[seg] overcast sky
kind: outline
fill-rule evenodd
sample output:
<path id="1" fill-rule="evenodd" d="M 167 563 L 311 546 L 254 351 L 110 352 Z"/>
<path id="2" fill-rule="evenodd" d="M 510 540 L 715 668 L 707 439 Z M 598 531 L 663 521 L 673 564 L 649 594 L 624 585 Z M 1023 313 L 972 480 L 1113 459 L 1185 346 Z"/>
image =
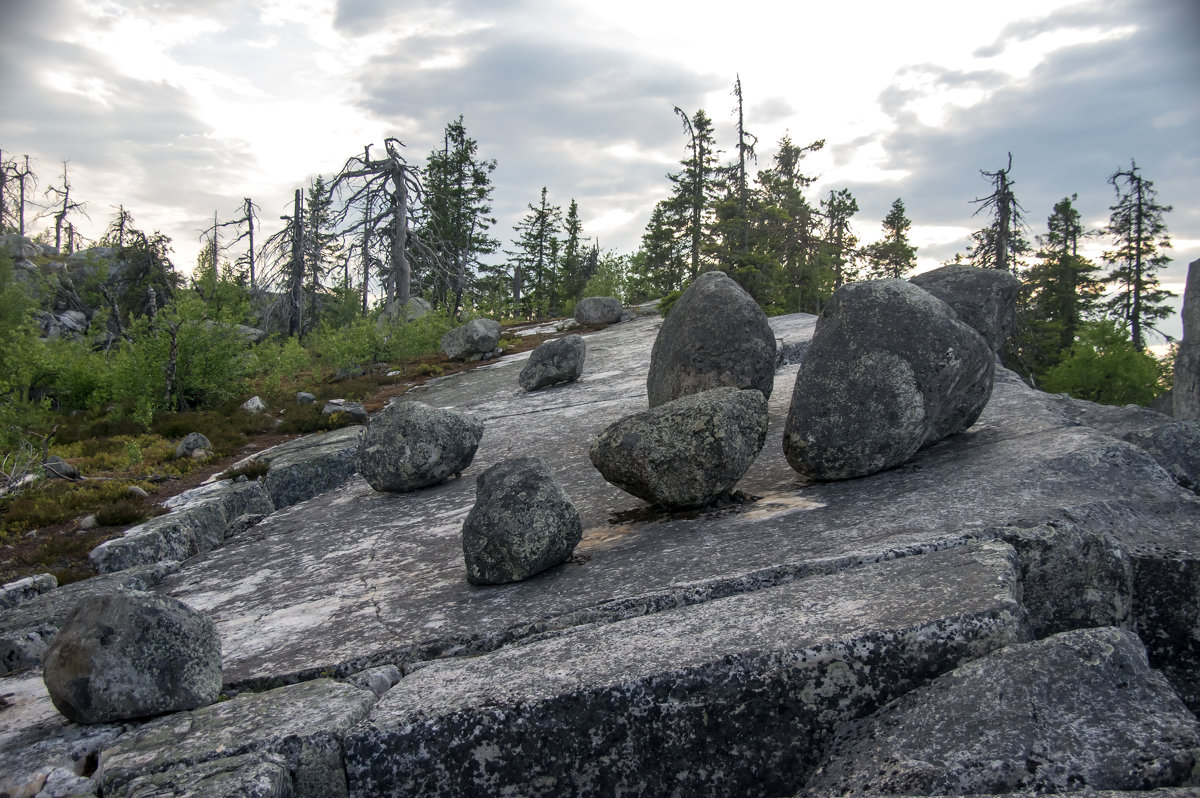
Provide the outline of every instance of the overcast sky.
<path id="1" fill-rule="evenodd" d="M 734 77 L 742 76 L 747 128 L 758 137 L 759 168 L 767 168 L 783 133 L 800 145 L 825 138 L 826 148 L 808 160 L 814 202 L 833 188 L 850 188 L 861 207 L 855 223 L 864 241 L 878 238 L 882 218 L 897 196 L 906 204 L 922 270 L 965 250 L 969 233 L 983 224 L 970 201 L 990 191 L 979 171 L 1003 168 L 1011 150 L 1015 188 L 1033 234 L 1042 233 L 1054 202 L 1072 193 L 1090 226 L 1103 227 L 1115 195 L 1105 178 L 1134 159 L 1173 211 L 1165 218 L 1175 246 L 1162 282 L 1181 289 L 1187 263 L 1200 256 L 1200 7 L 1198 0 L 943 2 L 789 2 L 749 0 L 728 4 L 646 0 L 42 0 L 0 0 L 0 148 L 8 155 L 31 155 L 43 189 L 56 181 L 63 159 L 69 160 L 73 197 L 86 202 L 92 221 L 80 220 L 84 235 L 96 237 L 121 203 L 140 225 L 172 236 L 177 267 L 190 271 L 212 212 L 231 219 L 246 195 L 261 205 L 266 225 L 290 209 L 291 192 L 319 173 L 330 175 L 366 144 L 394 135 L 406 143 L 410 161 L 421 165 L 450 120 L 461 114 L 483 157 L 495 159 L 495 233 L 508 247 L 513 227 L 544 184 L 556 205 L 578 200 L 586 232 L 606 249 L 633 252 L 656 201 L 665 197 L 687 140 L 673 108 L 704 109 L 716 121 L 718 144 L 733 157 Z"/>

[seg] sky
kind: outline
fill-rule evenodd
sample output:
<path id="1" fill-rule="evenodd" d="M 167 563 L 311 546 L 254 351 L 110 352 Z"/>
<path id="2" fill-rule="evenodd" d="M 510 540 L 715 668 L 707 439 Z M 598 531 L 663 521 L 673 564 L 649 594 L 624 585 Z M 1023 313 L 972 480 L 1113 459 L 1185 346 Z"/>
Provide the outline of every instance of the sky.
<path id="1" fill-rule="evenodd" d="M 86 202 L 88 217 L 76 219 L 82 234 L 96 239 L 121 204 L 143 229 L 159 229 L 173 239 L 175 266 L 190 272 L 213 214 L 234 219 L 245 196 L 254 198 L 268 227 L 289 211 L 293 191 L 319 174 L 330 176 L 366 144 L 397 136 L 417 166 L 441 143 L 446 123 L 460 115 L 482 158 L 494 158 L 494 234 L 509 248 L 514 227 L 545 185 L 553 204 L 578 202 L 586 234 L 607 250 L 634 252 L 656 201 L 666 197 L 688 140 L 673 107 L 710 115 L 726 162 L 734 155 L 734 80 L 742 79 L 746 128 L 758 138 L 758 168 L 768 168 L 783 134 L 800 144 L 827 142 L 806 161 L 813 203 L 833 189 L 850 188 L 861 208 L 853 223 L 864 243 L 881 236 L 880 222 L 896 197 L 905 203 L 920 270 L 932 269 L 967 248 L 968 235 L 986 223 L 973 201 L 991 191 L 981 173 L 1012 165 L 1015 195 L 1025 209 L 1030 238 L 1043 232 L 1054 202 L 1073 194 L 1089 228 L 1103 228 L 1116 195 L 1107 177 L 1134 159 L 1166 205 L 1173 261 L 1159 276 L 1166 287 L 1181 291 L 1189 262 L 1200 257 L 1200 5 L 1196 0 L 1009 0 L 1005 3 L 740 0 L 739 4 L 626 0 L 0 0 L 0 147 L 5 157 L 29 155 L 42 190 L 58 182 L 67 159 L 73 198 Z M 1098 237 L 1087 246 L 1097 260 L 1106 246 Z M 1163 328 L 1179 335 L 1177 318 Z"/>

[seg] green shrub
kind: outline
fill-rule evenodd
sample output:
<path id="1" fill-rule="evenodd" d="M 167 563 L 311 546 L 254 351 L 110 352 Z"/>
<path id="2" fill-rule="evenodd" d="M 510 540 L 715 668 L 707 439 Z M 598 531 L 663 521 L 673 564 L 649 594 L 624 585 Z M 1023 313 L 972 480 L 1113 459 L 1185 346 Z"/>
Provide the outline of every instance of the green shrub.
<path id="1" fill-rule="evenodd" d="M 146 490 L 149 484 L 122 480 L 89 480 L 78 483 L 52 481 L 44 483 L 38 488 L 15 497 L 8 497 L 0 503 L 0 540 L 11 539 L 18 534 L 34 529 L 65 523 L 79 517 L 99 512 L 105 508 L 129 500 L 128 486 L 134 483 Z M 146 506 L 146 518 L 153 512 Z"/>
<path id="2" fill-rule="evenodd" d="M 298 405 L 286 409 L 283 418 L 283 422 L 278 429 L 282 433 L 290 434 L 315 432 L 336 429 L 357 423 L 349 414 L 342 412 L 327 414 L 322 413 L 322 406 L 318 404 Z"/>
<path id="3" fill-rule="evenodd" d="M 1162 392 L 1159 363 L 1153 356 L 1134 347 L 1127 332 L 1110 320 L 1083 323 L 1070 353 L 1044 375 L 1040 387 L 1050 393 L 1066 393 L 1078 398 L 1110 405 L 1147 404 Z"/>

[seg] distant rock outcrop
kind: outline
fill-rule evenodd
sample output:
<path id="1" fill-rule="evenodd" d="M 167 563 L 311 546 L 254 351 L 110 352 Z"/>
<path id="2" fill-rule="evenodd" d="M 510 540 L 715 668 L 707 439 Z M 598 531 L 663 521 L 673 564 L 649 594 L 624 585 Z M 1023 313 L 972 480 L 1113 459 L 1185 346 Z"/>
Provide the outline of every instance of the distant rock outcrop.
<path id="1" fill-rule="evenodd" d="M 649 404 L 654 407 L 687 395 L 719 387 L 755 388 L 769 399 L 773 388 L 776 354 L 776 341 L 762 309 L 739 285 L 721 271 L 700 274 L 672 306 L 654 342 L 647 380 Z"/>
<path id="2" fill-rule="evenodd" d="M 1185 293 L 1181 313 L 1183 325 L 1183 334 L 1175 359 L 1171 415 L 1180 420 L 1200 420 L 1200 258 L 1189 264 Z"/>
<path id="3" fill-rule="evenodd" d="M 488 319 L 475 319 L 446 333 L 441 340 L 441 350 L 446 357 L 452 360 L 478 360 L 496 349 L 501 333 L 501 326 L 495 321 Z"/>
<path id="4" fill-rule="evenodd" d="M 483 434 L 483 424 L 475 418 L 453 410 L 434 408 L 420 402 L 403 401 L 390 404 L 372 418 L 363 437 L 356 459 L 357 470 L 376 491 L 403 492 L 416 490 L 437 484 L 461 472 L 471 463 Z"/>
<path id="5" fill-rule="evenodd" d="M 575 320 L 582 325 L 591 326 L 600 326 L 614 324 L 621 321 L 623 314 L 623 306 L 620 300 L 612 297 L 584 297 L 577 302 L 575 309 Z"/>
<path id="6" fill-rule="evenodd" d="M 966 429 L 976 420 L 991 396 L 995 357 L 984 339 L 974 330 L 959 320 L 949 306 L 923 289 L 903 280 L 879 280 L 846 285 L 834 293 L 819 319 L 813 339 L 797 375 L 783 440 L 784 453 L 792 467 L 802 474 L 821 479 L 841 479 L 864 476 L 899 465 L 915 455 L 921 447 Z"/>
<path id="7" fill-rule="evenodd" d="M 518 378 L 519 385 L 526 391 L 532 391 L 555 384 L 577 380 L 582 373 L 586 354 L 586 346 L 581 335 L 575 334 L 540 344 L 530 355 Z"/>
<path id="8" fill-rule="evenodd" d="M 952 264 L 911 277 L 910 281 L 947 303 L 955 312 L 960 320 L 981 334 L 993 351 L 999 351 L 1011 333 L 1015 322 L 1016 297 L 1020 287 L 1020 279 L 1006 270 L 988 269 L 964 265 Z"/>

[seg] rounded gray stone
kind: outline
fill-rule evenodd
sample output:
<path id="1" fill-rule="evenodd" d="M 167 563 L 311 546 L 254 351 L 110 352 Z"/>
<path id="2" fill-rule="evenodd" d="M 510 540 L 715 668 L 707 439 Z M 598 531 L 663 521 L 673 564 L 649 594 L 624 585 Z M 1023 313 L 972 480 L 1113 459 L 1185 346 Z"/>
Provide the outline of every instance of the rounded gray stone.
<path id="1" fill-rule="evenodd" d="M 356 456 L 356 469 L 376 491 L 406 492 L 434 485 L 460 473 L 470 465 L 483 434 L 483 422 L 461 412 L 431 407 L 423 403 L 410 401 L 391 404 L 371 418 Z"/>
<path id="2" fill-rule="evenodd" d="M 89 598 L 76 605 L 47 650 L 44 661 L 44 682 L 55 708 L 72 721 L 89 724 L 140 718 L 205 706 L 217 700 L 221 685 L 221 653 L 219 637 L 211 620 L 176 599 L 129 590 Z"/>
<path id="3" fill-rule="evenodd" d="M 912 277 L 910 281 L 948 304 L 962 321 L 982 335 L 992 350 L 999 350 L 1008 338 L 1015 324 L 1016 314 L 1016 300 L 1021 284 L 1017 277 L 1006 270 L 988 269 L 958 264 L 951 264 Z"/>
<path id="4" fill-rule="evenodd" d="M 581 335 L 575 334 L 543 343 L 534 349 L 518 378 L 519 386 L 526 391 L 532 391 L 555 384 L 577 380 L 582 373 L 586 354 L 586 345 Z"/>
<path id="5" fill-rule="evenodd" d="M 469 512 L 463 526 L 463 548 L 468 580 L 473 584 L 502 584 L 521 581 L 565 561 L 582 538 L 582 524 L 578 512 L 555 478 L 550 466 L 538 456 L 502 461 L 483 472 L 476 482 L 476 503 Z"/>
<path id="6" fill-rule="evenodd" d="M 777 343 L 763 310 L 736 282 L 719 270 L 700 274 L 677 300 L 664 320 L 653 346 L 647 381 L 649 404 L 654 407 L 687 395 L 719 387 L 755 388 L 769 399 L 773 386 Z"/>
<path id="7" fill-rule="evenodd" d="M 489 319 L 475 319 L 446 333 L 442 338 L 440 344 L 443 355 L 452 360 L 466 360 L 479 357 L 494 350 L 497 346 L 501 333 L 501 324 Z"/>
<path id="8" fill-rule="evenodd" d="M 575 320 L 584 325 L 595 326 L 615 324 L 621 321 L 623 313 L 623 306 L 620 300 L 612 297 L 584 297 L 577 302 L 575 309 Z"/>
<path id="9" fill-rule="evenodd" d="M 202 434 L 197 432 L 190 432 L 178 445 L 175 452 L 176 458 L 181 458 L 192 457 L 194 452 L 198 450 L 211 450 L 212 445 L 208 438 Z"/>
<path id="10" fill-rule="evenodd" d="M 593 443 L 589 457 L 606 481 L 644 500 L 673 510 L 707 505 L 732 489 L 755 460 L 765 441 L 768 422 L 768 402 L 760 391 L 725 387 L 690 395 L 620 420 L 607 428 Z"/>

